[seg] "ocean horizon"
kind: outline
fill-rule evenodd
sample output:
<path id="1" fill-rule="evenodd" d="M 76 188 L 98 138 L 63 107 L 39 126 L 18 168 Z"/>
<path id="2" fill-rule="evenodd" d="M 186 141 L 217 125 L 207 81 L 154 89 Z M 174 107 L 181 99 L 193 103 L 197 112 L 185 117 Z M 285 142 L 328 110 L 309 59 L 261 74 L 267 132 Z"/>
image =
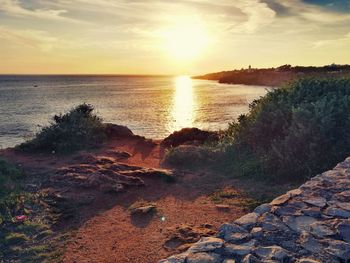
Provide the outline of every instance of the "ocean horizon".
<path id="1" fill-rule="evenodd" d="M 267 87 L 255 86 L 220 84 L 214 81 L 192 79 L 186 76 L 122 75 L 94 75 L 66 75 L 10 75 L 0 75 L 0 148 L 12 147 L 34 136 L 43 126 L 47 125 L 55 114 L 63 113 L 75 106 L 84 102 L 94 105 L 97 114 L 103 118 L 104 122 L 109 122 L 127 126 L 136 134 L 155 139 L 162 139 L 174 131 L 186 127 L 195 127 L 208 130 L 217 130 L 224 129 L 241 114 L 247 112 L 249 103 L 267 93 Z"/>

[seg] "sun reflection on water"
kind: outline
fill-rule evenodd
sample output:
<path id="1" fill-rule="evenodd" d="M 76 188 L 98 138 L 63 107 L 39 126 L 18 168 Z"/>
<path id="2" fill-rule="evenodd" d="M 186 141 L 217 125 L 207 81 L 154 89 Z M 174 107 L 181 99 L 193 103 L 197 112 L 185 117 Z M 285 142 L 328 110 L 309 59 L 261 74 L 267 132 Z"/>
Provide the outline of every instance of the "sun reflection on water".
<path id="1" fill-rule="evenodd" d="M 169 125 L 169 129 L 171 132 L 186 127 L 192 127 L 195 117 L 195 110 L 196 104 L 195 99 L 192 82 L 191 78 L 187 76 L 179 76 L 174 79 L 175 85 L 175 90 L 173 98 L 173 104 L 171 113 L 172 119 Z"/>

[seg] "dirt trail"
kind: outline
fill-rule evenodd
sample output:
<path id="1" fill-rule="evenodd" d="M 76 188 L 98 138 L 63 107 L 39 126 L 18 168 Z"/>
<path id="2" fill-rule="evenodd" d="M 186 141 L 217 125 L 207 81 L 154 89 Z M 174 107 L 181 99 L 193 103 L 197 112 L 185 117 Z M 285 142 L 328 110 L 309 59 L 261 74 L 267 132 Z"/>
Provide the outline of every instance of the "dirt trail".
<path id="1" fill-rule="evenodd" d="M 132 187 L 123 192 L 114 194 L 96 194 L 94 201 L 90 204 L 79 208 L 79 218 L 74 224 L 70 221 L 64 221 L 60 227 L 69 230 L 70 224 L 78 229 L 68 242 L 66 251 L 63 257 L 63 262 L 70 263 L 99 262 L 103 263 L 128 262 L 152 263 L 182 250 L 203 236 L 212 234 L 222 223 L 233 220 L 244 214 L 244 210 L 237 200 L 237 205 L 231 205 L 229 209 L 221 209 L 214 204 L 209 195 L 219 187 L 224 187 L 227 182 L 220 182 L 217 186 L 205 182 L 208 175 L 185 172 L 178 172 L 178 180 L 174 183 L 164 182 L 161 178 L 148 176 L 141 177 L 146 185 L 139 187 Z M 154 146 L 137 139 L 127 139 L 111 142 L 102 149 L 91 153 L 96 156 L 102 156 L 113 157 L 116 151 L 128 151 L 132 156 L 124 160 L 115 162 L 150 168 L 159 168 L 161 158 L 163 154 L 158 142 Z M 8 149 L 0 154 L 22 165 L 36 170 L 49 169 L 54 169 L 77 163 L 80 158 L 37 155 L 19 155 Z M 131 215 L 128 206 L 139 200 L 145 200 L 155 204 L 157 211 L 156 215 Z M 71 192 L 79 197 L 78 192 Z M 237 196 L 238 200 L 243 197 Z"/>

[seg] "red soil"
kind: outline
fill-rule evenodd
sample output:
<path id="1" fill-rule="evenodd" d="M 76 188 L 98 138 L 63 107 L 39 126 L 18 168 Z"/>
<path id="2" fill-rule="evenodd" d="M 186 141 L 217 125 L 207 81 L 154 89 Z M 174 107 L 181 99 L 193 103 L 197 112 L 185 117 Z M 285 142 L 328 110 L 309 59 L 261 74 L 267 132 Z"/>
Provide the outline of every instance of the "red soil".
<path id="1" fill-rule="evenodd" d="M 203 174 L 195 174 L 185 172 L 176 183 L 171 184 L 164 182 L 159 178 L 143 178 L 147 186 L 131 188 L 126 192 L 115 195 L 99 195 L 91 205 L 82 208 L 80 224 L 76 232 L 68 242 L 63 261 L 67 263 L 100 262 L 104 263 L 111 262 L 135 262 L 146 263 L 155 262 L 177 252 L 176 249 L 166 249 L 163 244 L 176 232 L 176 228 L 185 225 L 196 227 L 206 224 L 212 225 L 212 230 L 216 230 L 218 226 L 225 222 L 231 221 L 244 214 L 243 208 L 238 206 L 231 206 L 229 211 L 219 210 L 207 195 L 219 187 L 224 187 L 226 182 L 222 182 L 218 185 L 206 184 Z M 163 154 L 158 144 L 154 147 L 150 147 L 136 139 L 126 139 L 112 142 L 102 149 L 93 153 L 108 156 L 107 151 L 111 149 L 130 152 L 133 156 L 123 162 L 130 164 L 145 167 L 156 168 L 160 166 L 160 161 Z M 74 162 L 71 157 L 59 157 L 53 156 L 16 154 L 11 150 L 4 150 L 0 154 L 10 160 L 19 163 L 24 167 L 30 167 L 38 169 L 58 167 Z M 136 216 L 131 216 L 128 207 L 139 199 L 151 201 L 157 205 L 157 215 L 151 216 L 146 215 Z M 160 220 L 161 216 L 165 216 L 165 221 Z"/>

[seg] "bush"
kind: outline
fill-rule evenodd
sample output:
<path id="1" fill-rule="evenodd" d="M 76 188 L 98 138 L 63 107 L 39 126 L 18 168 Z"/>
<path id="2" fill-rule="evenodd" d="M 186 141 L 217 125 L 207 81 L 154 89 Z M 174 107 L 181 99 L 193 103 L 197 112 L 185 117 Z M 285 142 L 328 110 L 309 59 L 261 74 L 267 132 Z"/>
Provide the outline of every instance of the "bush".
<path id="1" fill-rule="evenodd" d="M 171 149 L 167 151 L 161 164 L 168 166 L 186 168 L 191 168 L 189 169 L 200 167 L 198 166 L 208 165 L 214 161 L 214 158 L 217 158 L 217 153 L 214 153 L 210 147 L 203 146 L 181 145 Z"/>
<path id="2" fill-rule="evenodd" d="M 21 198 L 20 194 L 21 190 L 21 180 L 23 177 L 23 173 L 18 170 L 14 165 L 12 165 L 5 161 L 0 159 L 0 225 L 5 221 L 12 218 L 12 212 L 17 209 L 18 206 L 21 202 Z"/>
<path id="3" fill-rule="evenodd" d="M 60 153 L 68 153 L 97 146 L 103 142 L 106 137 L 105 128 L 102 122 L 102 119 L 93 113 L 94 107 L 91 105 L 84 103 L 74 108 L 67 113 L 54 116 L 51 125 L 42 129 L 36 136 L 35 138 L 18 146 L 19 150 L 30 151 L 53 152 Z"/>
<path id="4" fill-rule="evenodd" d="M 161 145 L 164 147 L 175 147 L 184 144 L 196 144 L 212 143 L 218 141 L 219 137 L 218 133 L 217 132 L 207 131 L 201 130 L 197 128 L 184 128 L 179 131 L 175 131 L 162 141 Z"/>
<path id="5" fill-rule="evenodd" d="M 220 142 L 225 149 L 226 162 L 231 160 L 235 165 L 239 159 L 240 166 L 245 168 L 245 172 L 272 177 L 299 180 L 306 179 L 331 167 L 346 157 L 350 152 L 350 79 L 301 79 L 283 88 L 273 90 L 264 97 L 251 103 L 249 114 L 240 116 L 237 122 L 231 124 Z"/>
<path id="6" fill-rule="evenodd" d="M 19 185 L 19 181 L 23 175 L 22 174 L 15 166 L 10 164 L 5 161 L 0 159 L 0 199 L 1 199 L 5 196 L 11 192 L 16 192 L 17 189 L 18 191 Z"/>

